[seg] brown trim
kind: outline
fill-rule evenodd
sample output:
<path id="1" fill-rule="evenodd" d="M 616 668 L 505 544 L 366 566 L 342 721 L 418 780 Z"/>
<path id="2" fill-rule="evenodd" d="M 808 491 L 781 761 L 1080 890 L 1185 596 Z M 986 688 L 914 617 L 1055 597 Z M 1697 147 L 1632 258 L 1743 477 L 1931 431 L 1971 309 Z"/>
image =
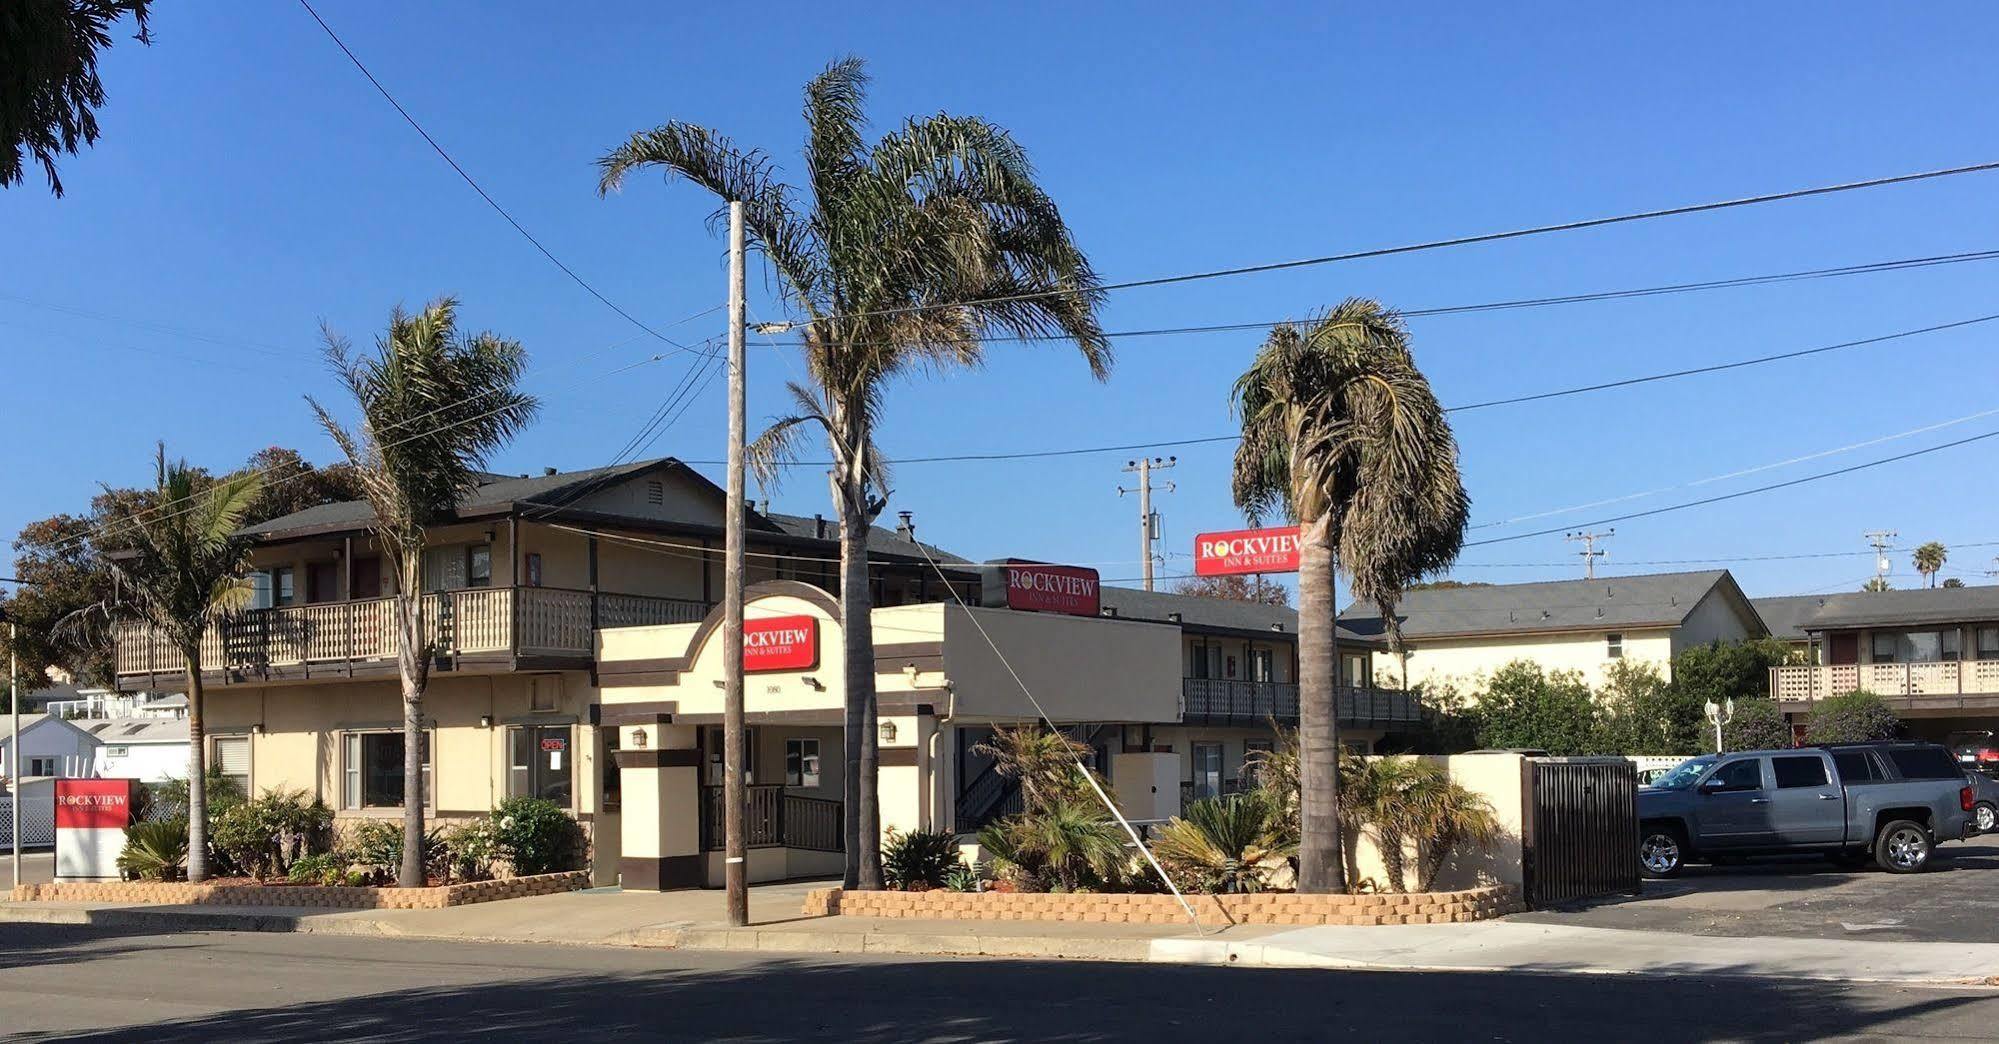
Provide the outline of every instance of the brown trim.
<path id="1" fill-rule="evenodd" d="M 654 769 L 696 767 L 701 765 L 700 751 L 690 748 L 665 748 L 661 749 L 621 749 L 616 752 L 616 763 L 622 769 Z"/>
<path id="2" fill-rule="evenodd" d="M 918 750 L 914 747 L 893 747 L 891 748 L 878 748 L 877 762 L 879 766 L 890 767 L 912 767 L 918 764 Z"/>
<path id="3" fill-rule="evenodd" d="M 668 724 L 677 705 L 674 701 L 650 701 L 639 703 L 611 704 L 592 704 L 596 724 L 611 726 Z"/>
<path id="4" fill-rule="evenodd" d="M 691 639 L 684 654 L 678 657 L 604 662 L 599 664 L 600 675 L 613 676 L 660 672 L 686 672 L 699 657 L 711 635 L 722 626 L 725 606 L 717 603 L 703 619 Z M 773 580 L 749 585 L 744 591 L 745 605 L 763 597 L 786 596 L 799 598 L 824 611 L 836 622 L 840 616 L 840 607 L 836 600 L 820 588 L 799 581 Z"/>
<path id="5" fill-rule="evenodd" d="M 705 883 L 705 869 L 703 857 L 698 855 L 663 857 L 624 857 L 619 860 L 620 885 L 627 890 L 662 891 L 673 889 L 702 887 Z"/>
<path id="6" fill-rule="evenodd" d="M 944 645 L 942 641 L 895 643 L 876 643 L 875 648 L 875 658 L 878 663 L 884 659 L 941 658 L 944 653 Z"/>
<path id="7" fill-rule="evenodd" d="M 749 712 L 745 716 L 749 724 L 784 724 L 839 726 L 844 710 L 838 705 L 815 709 Z M 878 705 L 878 715 L 933 717 L 937 714 L 933 703 L 883 702 Z M 701 714 L 676 714 L 673 719 L 674 725 L 717 725 L 723 723 L 723 715 L 719 713 Z"/>

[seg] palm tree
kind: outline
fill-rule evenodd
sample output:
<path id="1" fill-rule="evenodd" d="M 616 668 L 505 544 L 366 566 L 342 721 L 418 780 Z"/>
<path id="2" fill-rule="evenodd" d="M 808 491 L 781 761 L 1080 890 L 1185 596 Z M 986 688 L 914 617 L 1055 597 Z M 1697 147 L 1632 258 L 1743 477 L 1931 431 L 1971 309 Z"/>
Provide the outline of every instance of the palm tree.
<path id="1" fill-rule="evenodd" d="M 1335 569 L 1344 568 L 1354 597 L 1375 602 L 1396 645 L 1401 640 L 1393 609 L 1405 586 L 1452 563 L 1461 545 L 1470 507 L 1458 471 L 1456 443 L 1440 405 L 1412 358 L 1401 318 L 1374 301 L 1354 298 L 1305 323 L 1286 323 L 1273 328 L 1249 370 L 1237 381 L 1232 395 L 1243 433 L 1234 462 L 1233 497 L 1253 522 L 1282 513 L 1300 526 L 1299 631 L 1301 830 L 1299 891 L 1345 891 L 1339 829 Z"/>
<path id="2" fill-rule="evenodd" d="M 95 110 L 106 103 L 106 92 L 98 70 L 99 52 L 111 46 L 111 27 L 128 13 L 134 17 L 137 41 L 150 44 L 149 20 L 151 0 L 32 0 L 9 4 L 0 26 L 0 95 L 0 189 L 23 182 L 28 157 L 41 166 L 53 195 L 60 199 L 65 193 L 55 162 L 62 153 L 77 154 L 80 146 L 94 144 L 100 134 Z"/>
<path id="3" fill-rule="evenodd" d="M 1925 577 L 1927 586 L 1934 588 L 1936 584 L 1936 577 L 1947 561 L 1948 554 L 1945 545 L 1936 541 L 1929 541 L 1917 547 L 1913 552 L 1912 561 L 1917 571 Z"/>
<path id="4" fill-rule="evenodd" d="M 473 489 L 487 456 L 504 444 L 535 416 L 537 400 L 516 389 L 526 361 L 521 344 L 490 333 L 461 334 L 456 327 L 456 299 L 444 296 L 413 315 L 397 307 L 373 357 L 355 355 L 347 341 L 328 332 L 325 356 L 361 411 L 359 429 L 350 431 L 316 400 L 307 398 L 323 427 L 347 456 L 374 511 L 369 528 L 395 575 L 393 613 L 404 710 L 404 842 L 398 883 L 405 888 L 425 884 L 422 705 L 434 652 L 436 631 L 425 619 L 422 567 L 427 528 L 451 516 L 459 497 Z"/>
<path id="5" fill-rule="evenodd" d="M 239 604 L 244 596 L 250 541 L 236 533 L 263 488 L 260 475 L 252 470 L 213 480 L 184 460 L 169 461 L 162 443 L 156 453 L 156 484 L 147 499 L 151 508 L 130 514 L 127 552 L 103 558 L 125 600 L 120 604 L 96 606 L 84 611 L 104 619 L 114 615 L 134 615 L 177 649 L 184 661 L 189 737 L 187 880 L 197 883 L 205 878 L 208 794 L 204 731 L 203 638 L 218 612 Z"/>
<path id="6" fill-rule="evenodd" d="M 880 888 L 880 818 L 877 798 L 876 709 L 867 555 L 868 532 L 890 496 L 884 459 L 873 441 L 891 379 L 916 371 L 978 366 L 987 331 L 1075 342 L 1096 377 L 1107 376 L 1112 354 L 1096 318 L 1098 280 L 1051 199 L 1037 183 L 1025 153 L 1006 131 L 981 119 L 944 114 L 912 119 L 870 146 L 863 140 L 866 74 L 858 58 L 833 62 L 805 88 L 807 195 L 777 181 L 767 157 L 706 128 L 677 121 L 638 134 L 600 159 L 600 194 L 615 190 L 634 171 L 654 166 L 744 207 L 747 236 L 777 272 L 784 299 L 796 314 L 811 386 L 790 385 L 797 412 L 776 421 L 750 448 L 749 462 L 768 489 L 804 434 L 815 427 L 825 435 L 834 462 L 830 482 L 841 542 L 841 613 L 845 647 L 846 887 Z"/>

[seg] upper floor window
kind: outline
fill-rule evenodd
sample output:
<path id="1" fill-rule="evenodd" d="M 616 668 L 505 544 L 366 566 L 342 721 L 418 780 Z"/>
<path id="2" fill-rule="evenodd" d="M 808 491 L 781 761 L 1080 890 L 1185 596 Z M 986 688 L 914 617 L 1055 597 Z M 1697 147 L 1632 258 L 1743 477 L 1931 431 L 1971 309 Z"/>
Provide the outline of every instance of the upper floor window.
<path id="1" fill-rule="evenodd" d="M 1981 660 L 1999 659 L 1999 626 L 1978 627 L 1976 641 L 1977 658 Z"/>
<path id="2" fill-rule="evenodd" d="M 1606 638 L 1606 656 L 1610 659 L 1622 659 L 1624 652 L 1623 637 L 1621 633 L 1607 633 Z"/>
<path id="3" fill-rule="evenodd" d="M 488 544 L 476 544 L 467 549 L 467 587 L 489 587 L 492 582 L 492 546 Z"/>
<path id="4" fill-rule="evenodd" d="M 1274 655 L 1272 650 L 1266 648 L 1252 649 L 1250 662 L 1251 670 L 1251 680 L 1259 682 L 1270 682 L 1275 681 L 1274 663 Z"/>
<path id="5" fill-rule="evenodd" d="M 1960 658 L 1960 633 L 1955 627 L 1938 630 L 1906 631 L 1873 631 L 1870 638 L 1871 659 L 1874 663 L 1917 663 L 1954 661 Z"/>
<path id="6" fill-rule="evenodd" d="M 272 605 L 278 607 L 290 606 L 296 603 L 297 597 L 295 571 L 292 566 L 275 567 L 270 571 L 271 581 L 270 589 Z"/>

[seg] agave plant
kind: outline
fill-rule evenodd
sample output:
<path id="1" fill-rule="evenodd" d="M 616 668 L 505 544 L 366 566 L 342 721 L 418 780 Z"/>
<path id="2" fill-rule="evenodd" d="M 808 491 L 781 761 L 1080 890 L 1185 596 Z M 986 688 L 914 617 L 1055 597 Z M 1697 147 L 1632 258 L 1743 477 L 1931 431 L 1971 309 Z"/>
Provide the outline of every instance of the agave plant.
<path id="1" fill-rule="evenodd" d="M 130 877 L 142 880 L 171 881 L 179 879 L 183 875 L 189 850 L 188 820 L 181 818 L 136 822 L 125 829 L 126 845 L 116 861 L 119 870 Z"/>
<path id="2" fill-rule="evenodd" d="M 1296 849 L 1295 837 L 1287 840 L 1283 809 L 1264 791 L 1250 791 L 1239 794 L 1195 800 L 1160 830 L 1153 846 L 1155 855 L 1178 877 L 1187 880 L 1204 892 L 1249 893 L 1287 885 L 1291 876 L 1289 859 Z"/>
<path id="3" fill-rule="evenodd" d="M 1037 810 L 1009 818 L 981 833 L 981 841 L 992 855 L 996 869 L 1003 861 L 1023 869 L 1025 877 L 1072 891 L 1086 883 L 1116 876 L 1124 864 L 1126 836 L 1101 806 L 1092 801 L 1059 798 Z"/>

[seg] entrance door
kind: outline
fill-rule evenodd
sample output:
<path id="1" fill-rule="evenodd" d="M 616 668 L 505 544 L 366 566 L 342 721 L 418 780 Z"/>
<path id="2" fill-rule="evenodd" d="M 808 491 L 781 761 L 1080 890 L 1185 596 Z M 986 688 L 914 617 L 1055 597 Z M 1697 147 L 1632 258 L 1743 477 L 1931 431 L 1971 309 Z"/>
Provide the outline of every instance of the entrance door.
<path id="1" fill-rule="evenodd" d="M 1828 650 L 1828 662 L 1833 665 L 1858 664 L 1858 632 L 1837 632 L 1830 635 Z"/>
<path id="2" fill-rule="evenodd" d="M 351 578 L 352 590 L 350 597 L 354 599 L 370 599 L 382 596 L 382 564 L 380 556 L 356 556 L 352 564 L 352 574 Z"/>
<path id="3" fill-rule="evenodd" d="M 1218 796 L 1222 790 L 1222 745 L 1218 743 L 1197 743 L 1191 745 L 1193 768 L 1193 797 L 1198 798 Z"/>

